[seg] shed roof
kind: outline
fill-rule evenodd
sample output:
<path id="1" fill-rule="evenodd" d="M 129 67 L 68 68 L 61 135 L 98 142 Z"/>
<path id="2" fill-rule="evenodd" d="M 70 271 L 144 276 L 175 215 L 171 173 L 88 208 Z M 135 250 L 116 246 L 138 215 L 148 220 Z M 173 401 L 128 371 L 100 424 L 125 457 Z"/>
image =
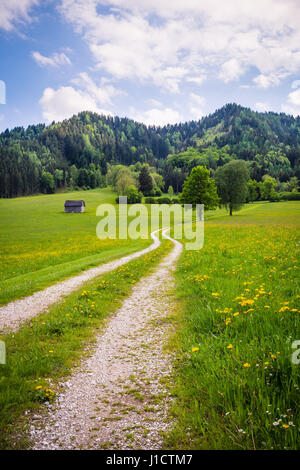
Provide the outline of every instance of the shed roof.
<path id="1" fill-rule="evenodd" d="M 78 207 L 85 206 L 85 202 L 82 200 L 66 200 L 64 205 L 66 206 L 64 207 Z"/>

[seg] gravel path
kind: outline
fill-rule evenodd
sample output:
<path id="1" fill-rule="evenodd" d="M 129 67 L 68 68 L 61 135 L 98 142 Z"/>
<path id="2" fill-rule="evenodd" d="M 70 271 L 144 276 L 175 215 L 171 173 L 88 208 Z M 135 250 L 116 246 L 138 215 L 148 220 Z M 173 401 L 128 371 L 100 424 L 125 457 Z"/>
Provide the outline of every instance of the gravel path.
<path id="1" fill-rule="evenodd" d="M 30 296 L 11 302 L 4 306 L 0 307 L 0 333 L 5 333 L 9 331 L 17 331 L 20 325 L 27 320 L 45 311 L 54 303 L 61 300 L 73 291 L 78 289 L 85 282 L 99 275 L 113 270 L 120 266 L 157 248 L 161 244 L 158 238 L 155 234 L 158 230 L 150 234 L 154 242 L 147 248 L 132 254 L 94 268 L 89 269 L 78 275 L 55 284 L 41 291 L 39 291 Z"/>
<path id="2" fill-rule="evenodd" d="M 169 380 L 173 359 L 172 354 L 163 351 L 170 326 L 168 318 L 174 307 L 170 290 L 173 286 L 173 278 L 172 271 L 182 248 L 180 243 L 165 236 L 174 242 L 174 248 L 156 268 L 154 272 L 144 278 L 135 285 L 131 294 L 112 318 L 108 319 L 104 331 L 99 335 L 88 359 L 84 359 L 67 382 L 59 384 L 56 402 L 48 405 L 41 413 L 30 418 L 30 436 L 34 442 L 33 449 L 159 449 L 162 445 L 161 432 L 167 430 L 170 423 L 166 416 L 171 399 L 164 384 Z"/>

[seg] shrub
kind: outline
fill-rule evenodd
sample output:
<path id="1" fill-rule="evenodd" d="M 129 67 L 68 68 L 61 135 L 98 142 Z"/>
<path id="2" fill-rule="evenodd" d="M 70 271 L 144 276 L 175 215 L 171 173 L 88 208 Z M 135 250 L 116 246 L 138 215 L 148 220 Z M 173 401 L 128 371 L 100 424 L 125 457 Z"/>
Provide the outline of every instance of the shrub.
<path id="1" fill-rule="evenodd" d="M 293 191 L 291 192 L 287 192 L 279 193 L 280 200 L 281 199 L 287 201 L 296 201 L 300 200 L 300 192 Z"/>
<path id="2" fill-rule="evenodd" d="M 172 202 L 171 198 L 170 198 L 166 196 L 161 196 L 163 197 L 158 197 L 156 200 L 157 203 L 162 204 L 171 204 Z"/>
<path id="3" fill-rule="evenodd" d="M 155 204 L 156 202 L 156 198 L 152 197 L 146 197 L 145 199 L 145 203 L 148 204 Z"/>

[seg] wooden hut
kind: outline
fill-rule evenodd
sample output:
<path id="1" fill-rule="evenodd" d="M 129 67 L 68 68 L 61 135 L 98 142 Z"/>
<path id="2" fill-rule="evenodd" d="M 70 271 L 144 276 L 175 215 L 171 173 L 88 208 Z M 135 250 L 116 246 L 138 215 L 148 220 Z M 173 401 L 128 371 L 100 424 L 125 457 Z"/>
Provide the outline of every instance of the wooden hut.
<path id="1" fill-rule="evenodd" d="M 85 204 L 86 203 L 82 200 L 66 200 L 64 205 L 65 209 L 65 213 L 77 213 L 84 212 Z"/>

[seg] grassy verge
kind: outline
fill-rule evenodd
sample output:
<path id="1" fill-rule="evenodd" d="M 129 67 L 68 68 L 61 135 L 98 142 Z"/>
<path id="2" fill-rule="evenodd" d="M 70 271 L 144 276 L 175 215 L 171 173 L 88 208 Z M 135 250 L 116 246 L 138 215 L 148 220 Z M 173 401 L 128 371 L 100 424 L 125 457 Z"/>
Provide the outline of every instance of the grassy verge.
<path id="1" fill-rule="evenodd" d="M 171 242 L 163 241 L 160 247 L 152 252 L 86 284 L 83 288 L 69 296 L 65 301 L 52 307 L 49 313 L 39 316 L 22 327 L 19 332 L 0 338 L 6 342 L 7 354 L 7 365 L 0 365 L 0 448 L 4 449 L 13 448 L 23 448 L 28 446 L 24 433 L 21 417 L 27 409 L 33 410 L 40 406 L 43 402 L 55 399 L 57 382 L 63 377 L 69 374 L 71 370 L 81 357 L 85 347 L 92 342 L 102 325 L 103 319 L 116 310 L 124 298 L 129 295 L 134 284 L 161 260 L 163 256 L 170 250 Z M 23 436 L 16 441 L 12 436 L 16 431 L 16 423 L 21 421 L 20 430 L 17 434 Z"/>
<path id="2" fill-rule="evenodd" d="M 201 251 L 184 251 L 176 274 L 178 285 L 177 293 L 182 309 L 182 315 L 178 317 L 178 330 L 174 340 L 178 352 L 178 358 L 175 374 L 175 387 L 173 391 L 176 396 L 173 412 L 178 422 L 166 438 L 166 446 L 170 448 L 211 449 L 299 449 L 299 365 L 292 362 L 293 342 L 300 339 L 299 304 L 300 297 L 298 260 L 299 255 L 299 205 L 281 204 L 260 205 L 250 211 L 248 206 L 234 217 L 220 218 L 205 223 L 205 245 Z"/>

